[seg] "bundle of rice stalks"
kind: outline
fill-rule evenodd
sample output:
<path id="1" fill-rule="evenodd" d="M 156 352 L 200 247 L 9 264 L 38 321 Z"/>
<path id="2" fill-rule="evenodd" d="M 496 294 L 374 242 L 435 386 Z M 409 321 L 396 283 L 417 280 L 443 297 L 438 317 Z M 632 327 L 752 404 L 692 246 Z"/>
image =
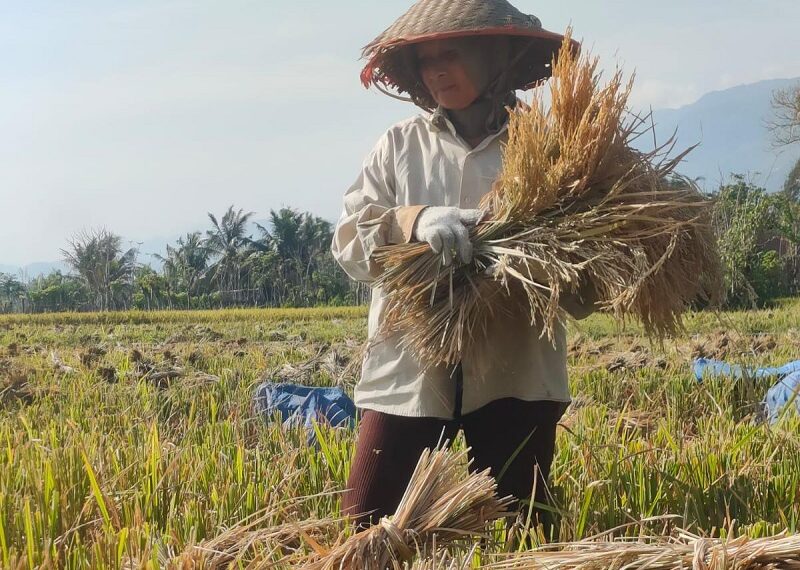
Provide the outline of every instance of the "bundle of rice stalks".
<path id="1" fill-rule="evenodd" d="M 303 567 L 307 570 L 349 569 L 368 570 L 383 570 L 387 568 L 400 568 L 421 553 L 434 554 L 437 549 L 455 541 L 482 535 L 485 531 L 487 523 L 507 515 L 510 498 L 500 499 L 496 496 L 496 483 L 487 471 L 467 474 L 465 468 L 467 451 L 455 452 L 445 448 L 433 451 L 426 450 L 421 457 L 395 514 L 384 518 L 376 525 L 354 535 L 328 553 L 313 560 Z"/>
<path id="2" fill-rule="evenodd" d="M 589 541 L 549 546 L 544 549 L 512 555 L 504 560 L 484 566 L 491 570 L 531 569 L 564 570 L 568 569 L 597 570 L 613 568 L 660 570 L 749 570 L 774 568 L 789 569 L 800 569 L 800 535 L 779 535 L 774 537 L 755 539 L 744 537 L 726 540 L 702 538 L 683 531 L 673 540 L 656 539 L 652 541 L 622 542 L 601 542 Z"/>
<path id="3" fill-rule="evenodd" d="M 670 158 L 671 142 L 644 154 L 630 147 L 633 140 L 651 130 L 646 119 L 625 111 L 634 80 L 625 81 L 620 69 L 603 84 L 596 57 L 578 56 L 571 48 L 569 30 L 547 85 L 534 90 L 530 107 L 512 110 L 501 172 L 493 190 L 481 204 L 492 216 L 473 231 L 474 260 L 471 264 L 442 269 L 441 261 L 426 244 L 413 243 L 382 248 L 376 255 L 385 270 L 379 282 L 389 299 L 383 333 L 402 333 L 401 343 L 429 365 L 454 364 L 477 338 L 495 311 L 529 311 L 531 321 L 553 340 L 555 328 L 566 315 L 560 304 L 564 295 L 594 289 L 599 305 L 619 319 L 638 318 L 649 335 L 659 338 L 682 329 L 681 314 L 698 297 L 714 303 L 722 290 L 720 265 L 710 225 L 711 205 L 692 182 L 673 173 L 687 151 Z"/>

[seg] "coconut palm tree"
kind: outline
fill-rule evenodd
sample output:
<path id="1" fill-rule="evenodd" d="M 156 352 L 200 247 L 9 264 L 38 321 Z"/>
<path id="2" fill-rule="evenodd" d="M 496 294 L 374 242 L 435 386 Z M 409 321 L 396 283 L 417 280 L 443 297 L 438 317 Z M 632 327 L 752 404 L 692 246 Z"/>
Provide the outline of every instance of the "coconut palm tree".
<path id="1" fill-rule="evenodd" d="M 65 261 L 81 278 L 93 296 L 96 308 L 102 311 L 127 306 L 133 283 L 133 278 L 136 262 L 137 249 L 133 248 L 123 251 L 121 237 L 101 228 L 102 229 L 79 233 L 71 238 L 67 249 L 62 249 Z"/>
<path id="2" fill-rule="evenodd" d="M 181 291 L 187 293 L 187 308 L 191 308 L 191 300 L 196 288 L 207 274 L 210 251 L 200 232 L 194 232 L 178 239 L 175 247 L 166 245 L 166 256 L 154 256 L 163 263 L 163 273 L 173 291 Z"/>
<path id="3" fill-rule="evenodd" d="M 242 273 L 241 268 L 247 244 L 251 242 L 247 232 L 247 226 L 254 213 L 236 210 L 231 205 L 219 221 L 211 212 L 208 216 L 213 225 L 213 229 L 206 231 L 206 238 L 203 243 L 214 260 L 210 265 L 209 272 L 211 279 L 216 282 L 223 292 L 233 293 L 233 300 L 237 300 L 242 280 Z"/>
<path id="4" fill-rule="evenodd" d="M 301 213 L 289 208 L 283 208 L 277 211 L 271 210 L 269 228 L 256 224 L 261 236 L 259 240 L 250 240 L 250 247 L 259 252 L 272 252 L 278 256 L 278 261 L 269 265 L 276 274 L 270 290 L 282 292 L 278 295 L 281 305 L 286 303 L 306 305 L 314 303 L 318 298 L 316 279 L 318 271 L 330 258 L 329 248 L 332 237 L 332 228 L 331 223 L 307 213 Z M 345 277 L 341 274 L 342 283 L 347 284 Z M 331 263 L 329 268 L 334 269 L 335 264 Z M 325 282 L 332 282 L 327 276 Z"/>

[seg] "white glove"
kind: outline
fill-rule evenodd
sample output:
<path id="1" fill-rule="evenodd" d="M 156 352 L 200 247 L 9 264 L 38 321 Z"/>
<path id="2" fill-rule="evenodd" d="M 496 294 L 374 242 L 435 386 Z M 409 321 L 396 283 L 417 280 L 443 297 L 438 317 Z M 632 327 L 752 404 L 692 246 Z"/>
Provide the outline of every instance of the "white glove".
<path id="1" fill-rule="evenodd" d="M 458 259 L 463 263 L 469 263 L 472 259 L 472 244 L 469 237 L 469 228 L 478 224 L 484 215 L 484 211 L 479 209 L 462 209 L 454 207 L 426 207 L 419 215 L 416 221 L 412 236 L 417 241 L 427 242 L 435 253 L 442 255 L 444 265 L 451 265 L 453 256 L 453 249 L 457 251 Z"/>

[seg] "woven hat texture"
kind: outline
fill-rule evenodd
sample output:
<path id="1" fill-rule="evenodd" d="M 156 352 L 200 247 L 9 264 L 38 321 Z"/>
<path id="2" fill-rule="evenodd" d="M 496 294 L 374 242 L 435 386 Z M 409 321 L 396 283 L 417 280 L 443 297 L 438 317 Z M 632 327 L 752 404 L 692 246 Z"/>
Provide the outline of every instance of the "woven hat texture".
<path id="1" fill-rule="evenodd" d="M 431 109 L 436 105 L 416 75 L 414 61 L 410 48 L 413 44 L 431 40 L 468 36 L 510 36 L 512 44 L 512 59 L 515 63 L 511 75 L 514 89 L 524 89 L 550 75 L 549 65 L 563 42 L 563 36 L 543 29 L 541 22 L 536 16 L 524 14 L 506 0 L 420 0 L 365 48 L 362 55 L 368 60 L 360 78 L 365 86 L 375 85 L 408 94 L 415 103 L 424 108 Z"/>
<path id="2" fill-rule="evenodd" d="M 445 34 L 449 32 L 478 31 L 488 29 L 508 27 L 521 31 L 532 30 L 543 30 L 540 20 L 534 16 L 524 14 L 505 0 L 421 0 L 413 5 L 409 10 L 371 43 L 367 47 L 423 36 Z"/>

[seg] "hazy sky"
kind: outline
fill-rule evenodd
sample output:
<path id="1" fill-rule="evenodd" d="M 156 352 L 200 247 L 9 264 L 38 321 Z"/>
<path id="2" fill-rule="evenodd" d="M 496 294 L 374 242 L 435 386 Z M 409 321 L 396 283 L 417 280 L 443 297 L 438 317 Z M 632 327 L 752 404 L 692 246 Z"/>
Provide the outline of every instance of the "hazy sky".
<path id="1" fill-rule="evenodd" d="M 18 264 L 58 259 L 66 238 L 80 229 L 103 226 L 132 239 L 168 236 L 205 226 L 206 211 L 221 213 L 230 203 L 265 217 L 270 209 L 288 205 L 332 219 L 338 215 L 342 195 L 356 175 L 364 155 L 389 124 L 417 112 L 414 107 L 362 88 L 358 80 L 360 49 L 412 4 L 407 0 L 112 0 L 0 0 L 0 263 Z M 515 0 L 516 7 L 540 17 L 546 27 L 560 32 L 571 22 L 578 37 L 611 63 L 615 54 L 638 76 L 635 105 L 659 107 L 688 104 L 709 91 L 768 78 L 800 76 L 799 0 L 637 0 Z"/>

